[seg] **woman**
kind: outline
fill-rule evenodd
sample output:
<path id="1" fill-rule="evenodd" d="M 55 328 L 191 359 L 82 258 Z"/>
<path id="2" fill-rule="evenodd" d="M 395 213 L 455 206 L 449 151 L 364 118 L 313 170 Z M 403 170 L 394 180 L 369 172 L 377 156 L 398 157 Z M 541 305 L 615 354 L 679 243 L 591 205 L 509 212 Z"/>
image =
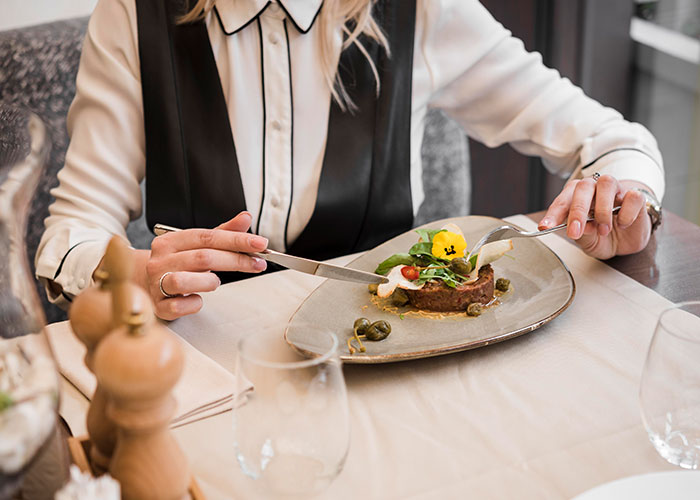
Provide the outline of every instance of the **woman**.
<path id="1" fill-rule="evenodd" d="M 37 257 L 37 276 L 46 282 L 51 299 L 63 302 L 89 285 L 111 234 L 125 235 L 124 227 L 142 211 L 139 183 L 146 176 L 147 220 L 192 229 L 155 238 L 151 250 L 134 250 L 137 280 L 151 293 L 159 317 L 170 320 L 201 309 L 200 293 L 216 289 L 221 281 L 212 271 L 262 272 L 266 262 L 243 254 L 269 248 L 319 258 L 363 250 L 410 228 L 423 197 L 419 151 L 427 107 L 440 107 L 462 124 L 468 134 L 492 147 L 507 142 L 523 153 L 541 156 L 549 170 L 564 175 L 580 173 L 583 178 L 569 182 L 539 225 L 544 228 L 569 220 L 568 236 L 598 259 L 636 252 L 646 247 L 652 226 L 645 212 L 645 193 L 662 198 L 664 186 L 662 159 L 650 132 L 593 101 L 530 53 L 475 0 L 384 1 L 358 0 L 199 0 L 185 12 L 175 0 L 100 0 L 90 21 L 77 81 L 77 93 L 68 118 L 71 142 Z M 585 224 L 585 218 L 592 207 L 596 222 Z M 611 217 L 614 204 L 623 205 L 616 218 Z"/>

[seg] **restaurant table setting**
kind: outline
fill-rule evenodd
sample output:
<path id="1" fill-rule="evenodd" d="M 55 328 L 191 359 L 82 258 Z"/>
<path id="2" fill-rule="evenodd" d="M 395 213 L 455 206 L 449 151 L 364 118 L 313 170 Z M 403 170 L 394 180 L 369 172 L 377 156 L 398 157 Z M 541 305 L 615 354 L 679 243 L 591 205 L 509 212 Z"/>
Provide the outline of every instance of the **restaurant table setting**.
<path id="1" fill-rule="evenodd" d="M 495 309 L 506 310 L 510 303 L 546 320 L 485 343 L 459 345 L 429 353 L 432 357 L 387 363 L 343 364 L 341 376 L 339 357 L 349 358 L 346 343 L 353 326 L 328 319 L 365 316 L 372 320 L 381 316 L 379 309 L 354 310 L 352 296 L 343 301 L 335 297 L 314 323 L 306 321 L 304 328 L 321 338 L 331 333 L 318 357 L 304 360 L 285 344 L 284 333 L 324 279 L 292 271 L 283 271 L 228 284 L 204 296 L 204 307 L 199 313 L 170 322 L 167 327 L 179 336 L 188 365 L 181 380 L 178 414 L 186 414 L 173 431 L 206 498 L 267 498 L 281 491 L 303 497 L 316 492 L 319 498 L 569 498 L 592 488 L 623 477 L 673 469 L 651 446 L 640 414 L 639 393 L 647 352 L 659 315 L 673 304 L 657 293 L 588 255 L 560 236 L 548 235 L 539 239 L 559 256 L 575 283 L 574 300 L 564 301 L 555 315 L 539 314 L 538 294 L 522 297 L 529 289 L 517 283 Z M 75 435 L 83 432 L 90 378 L 75 367 L 82 354 L 69 339 L 65 322 L 47 327 L 64 379 L 61 413 Z M 468 227 L 488 219 L 494 228 L 503 222 L 491 218 L 468 217 L 455 219 L 471 243 L 484 233 L 469 235 Z M 400 338 L 402 331 L 415 327 L 414 318 L 392 317 L 392 339 Z M 426 345 L 439 345 L 442 321 L 434 321 L 435 327 L 423 329 Z M 516 240 L 513 259 L 494 263 L 497 276 L 519 266 Z M 535 223 L 523 215 L 505 219 L 525 230 L 535 230 Z M 281 461 L 283 447 L 299 452 L 302 446 L 309 446 L 307 463 L 300 455 Z M 232 413 L 228 411 L 233 394 L 249 394 Z M 352 255 L 329 261 L 343 266 L 362 256 Z M 248 446 L 242 438 L 258 432 L 261 440 Z M 267 335 L 270 348 L 249 346 Z M 467 319 L 469 325 L 489 320 L 487 315 Z M 309 447 L 314 431 L 325 438 Z M 368 343 L 366 357 L 383 343 Z M 539 273 L 535 268 L 521 268 L 522 276 Z M 347 284 L 350 294 L 367 286 Z M 265 380 L 280 380 L 268 392 Z M 313 481 L 313 474 L 325 475 L 322 481 Z M 280 435 L 272 436 L 271 424 Z"/>

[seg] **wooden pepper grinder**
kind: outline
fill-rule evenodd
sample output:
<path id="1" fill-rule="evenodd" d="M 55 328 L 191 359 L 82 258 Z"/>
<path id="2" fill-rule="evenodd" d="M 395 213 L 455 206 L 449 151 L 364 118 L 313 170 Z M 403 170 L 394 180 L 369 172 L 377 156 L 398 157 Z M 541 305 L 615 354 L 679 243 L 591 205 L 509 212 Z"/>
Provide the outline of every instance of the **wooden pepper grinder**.
<path id="1" fill-rule="evenodd" d="M 102 263 L 94 275 L 97 285 L 86 290 L 75 298 L 71 306 L 69 316 L 71 327 L 74 333 L 86 347 L 85 363 L 88 369 L 94 373 L 93 359 L 95 350 L 102 339 L 119 324 L 115 317 L 115 301 L 119 309 L 124 309 L 123 301 L 115 296 L 115 291 L 123 289 L 125 284 L 129 284 L 133 265 L 128 253 L 128 247 L 122 239 L 115 236 L 110 240 Z M 98 382 L 87 414 L 87 428 L 90 439 L 90 458 L 95 472 L 103 472 L 108 469 L 110 460 L 116 444 L 117 431 L 114 424 L 106 415 L 107 394 Z M 141 292 L 142 296 L 147 292 Z"/>
<path id="2" fill-rule="evenodd" d="M 100 341 L 113 329 L 114 325 L 112 310 L 112 295 L 110 290 L 114 280 L 104 262 L 94 275 L 98 285 L 86 290 L 74 299 L 69 312 L 69 318 L 72 330 L 87 349 L 84 360 L 88 369 L 94 373 L 93 359 L 95 350 Z M 98 382 L 94 393 L 91 398 L 91 403 L 87 415 L 87 428 L 91 443 L 90 456 L 92 464 L 96 472 L 105 472 L 108 468 L 110 459 L 116 443 L 116 428 L 110 419 L 105 416 L 106 396 L 105 392 Z M 108 243 L 107 254 L 113 254 L 119 242 L 117 237 Z"/>
<path id="3" fill-rule="evenodd" d="M 87 349 L 84 360 L 88 369 L 94 373 L 93 359 L 95 350 L 98 344 L 112 329 L 112 300 L 111 295 L 106 286 L 108 276 L 106 271 L 101 270 L 96 273 L 95 278 L 100 282 L 99 286 L 90 288 L 75 298 L 71 306 L 69 316 L 71 327 L 74 333 Z M 116 426 L 105 416 L 106 394 L 98 382 L 91 400 L 87 415 L 87 428 L 90 439 L 90 458 L 95 472 L 105 472 L 108 468 L 110 459 L 116 443 Z"/>
<path id="4" fill-rule="evenodd" d="M 118 429 L 117 443 L 109 469 L 110 474 L 120 482 L 123 500 L 178 500 L 186 498 L 190 478 L 186 459 L 169 430 L 168 425 L 175 411 L 175 402 L 171 391 L 181 374 L 184 362 L 182 349 L 167 329 L 154 320 L 150 299 L 134 293 L 136 285 L 122 289 L 121 301 L 132 306 L 126 324 L 117 328 L 98 345 L 94 358 L 95 373 L 99 382 L 110 394 L 106 415 L 114 421 Z"/>

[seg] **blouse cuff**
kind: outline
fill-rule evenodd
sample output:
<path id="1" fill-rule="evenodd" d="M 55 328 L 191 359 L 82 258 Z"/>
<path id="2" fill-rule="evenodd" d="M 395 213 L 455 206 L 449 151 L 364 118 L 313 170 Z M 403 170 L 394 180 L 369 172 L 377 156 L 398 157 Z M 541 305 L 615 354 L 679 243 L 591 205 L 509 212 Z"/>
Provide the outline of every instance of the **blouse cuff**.
<path id="1" fill-rule="evenodd" d="M 589 166 L 581 170 L 582 177 L 590 177 L 595 173 L 611 175 L 618 180 L 633 180 L 646 184 L 653 192 L 660 202 L 663 197 L 665 189 L 665 182 L 662 167 L 660 166 L 644 152 L 632 150 L 621 150 L 612 152 L 603 156 Z"/>
<path id="2" fill-rule="evenodd" d="M 37 267 L 37 277 L 44 283 L 49 301 L 64 308 L 76 296 L 94 283 L 93 274 L 104 255 L 108 241 L 85 241 L 76 244 L 68 250 L 60 262 L 56 263 L 53 269 Z M 50 280 L 60 286 L 61 291 L 56 294 L 55 287 L 49 286 Z"/>

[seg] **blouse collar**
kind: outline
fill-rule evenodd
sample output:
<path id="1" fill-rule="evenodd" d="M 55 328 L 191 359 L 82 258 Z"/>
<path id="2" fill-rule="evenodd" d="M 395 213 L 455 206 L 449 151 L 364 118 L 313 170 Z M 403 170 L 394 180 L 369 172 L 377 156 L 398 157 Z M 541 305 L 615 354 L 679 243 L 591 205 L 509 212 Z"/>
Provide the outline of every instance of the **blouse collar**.
<path id="1" fill-rule="evenodd" d="M 313 25 L 320 11 L 323 0 L 218 0 L 214 8 L 215 14 L 218 18 L 225 34 L 231 35 L 241 30 L 260 16 L 263 12 L 272 7 L 272 4 L 277 4 L 300 33 L 307 33 Z"/>

